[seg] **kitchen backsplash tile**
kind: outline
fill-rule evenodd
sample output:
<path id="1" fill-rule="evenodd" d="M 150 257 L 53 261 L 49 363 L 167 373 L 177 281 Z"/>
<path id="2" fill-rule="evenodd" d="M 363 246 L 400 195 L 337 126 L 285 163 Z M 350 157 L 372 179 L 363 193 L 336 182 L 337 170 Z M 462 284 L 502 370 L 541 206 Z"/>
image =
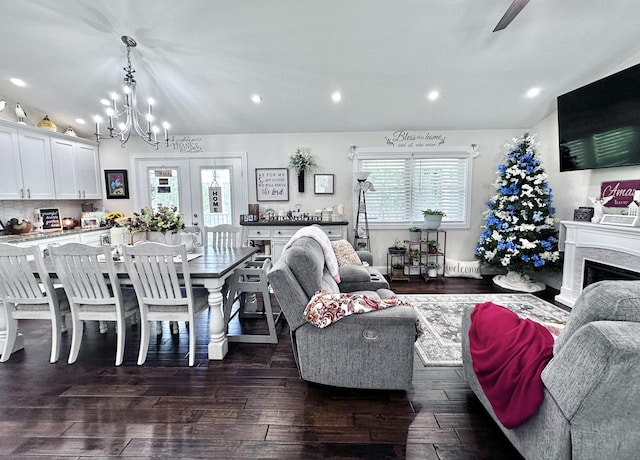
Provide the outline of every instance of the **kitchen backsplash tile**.
<path id="1" fill-rule="evenodd" d="M 0 220 L 5 223 L 12 218 L 24 219 L 32 221 L 33 219 L 34 210 L 38 208 L 60 208 L 60 217 L 71 217 L 80 220 L 83 201 L 72 200 L 0 200 Z M 94 207 L 99 207 L 102 202 L 93 202 Z"/>

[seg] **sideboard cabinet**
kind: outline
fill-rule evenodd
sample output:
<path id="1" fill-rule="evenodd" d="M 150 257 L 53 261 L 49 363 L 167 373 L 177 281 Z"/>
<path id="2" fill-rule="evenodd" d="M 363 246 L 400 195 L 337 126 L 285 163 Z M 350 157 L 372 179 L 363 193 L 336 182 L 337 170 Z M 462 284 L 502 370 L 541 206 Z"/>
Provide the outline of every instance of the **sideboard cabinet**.
<path id="1" fill-rule="evenodd" d="M 296 221 L 267 221 L 263 222 L 245 222 L 241 223 L 243 230 L 243 242 L 246 241 L 249 245 L 258 246 L 261 250 L 258 256 L 267 257 L 271 257 L 273 264 L 281 255 L 285 246 L 290 239 L 299 229 L 309 225 L 315 224 L 319 225 L 328 236 L 330 240 L 335 240 L 348 239 L 347 231 L 348 227 L 348 222 Z"/>

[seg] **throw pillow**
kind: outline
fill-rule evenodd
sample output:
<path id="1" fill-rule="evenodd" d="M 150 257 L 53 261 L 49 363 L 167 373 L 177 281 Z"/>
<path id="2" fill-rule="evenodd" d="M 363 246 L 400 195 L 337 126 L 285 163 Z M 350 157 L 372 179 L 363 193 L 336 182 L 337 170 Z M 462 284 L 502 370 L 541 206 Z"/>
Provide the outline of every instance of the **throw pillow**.
<path id="1" fill-rule="evenodd" d="M 459 261 L 447 258 L 445 262 L 444 273 L 444 277 L 461 277 L 481 279 L 482 277 L 480 271 L 480 261 Z"/>
<path id="2" fill-rule="evenodd" d="M 338 262 L 339 267 L 346 265 L 362 265 L 361 261 L 354 249 L 348 241 L 343 239 L 343 240 L 330 241 Z"/>

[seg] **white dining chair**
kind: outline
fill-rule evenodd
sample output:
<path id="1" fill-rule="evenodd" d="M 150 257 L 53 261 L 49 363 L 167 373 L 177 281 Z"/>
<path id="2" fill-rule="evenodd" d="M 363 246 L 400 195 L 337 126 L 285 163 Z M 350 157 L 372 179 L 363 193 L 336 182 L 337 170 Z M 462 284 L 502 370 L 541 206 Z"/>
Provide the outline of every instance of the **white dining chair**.
<path id="1" fill-rule="evenodd" d="M 51 345 L 50 362 L 55 363 L 59 358 L 61 343 L 61 333 L 67 329 L 63 327 L 65 315 L 69 313 L 69 305 L 66 298 L 61 290 L 55 290 L 44 264 L 43 256 L 38 246 L 23 247 L 3 242 L 0 246 L 0 297 L 5 317 L 6 329 L 6 334 L 0 362 L 7 362 L 13 350 L 18 332 L 18 319 L 42 319 L 51 321 L 52 341 Z"/>
<path id="2" fill-rule="evenodd" d="M 126 319 L 138 313 L 138 303 L 133 289 L 122 289 L 115 270 L 109 246 L 98 247 L 75 243 L 69 243 L 61 246 L 52 246 L 48 248 L 55 265 L 57 275 L 64 288 L 70 305 L 73 327 L 71 347 L 68 363 L 72 364 L 77 360 L 82 340 L 85 320 L 116 321 L 116 353 L 115 366 L 123 364 L 126 330 Z"/>
<path id="3" fill-rule="evenodd" d="M 228 334 L 229 342 L 278 343 L 277 334 L 275 326 L 280 316 L 272 312 L 267 278 L 267 274 L 271 266 L 271 259 L 249 261 L 240 267 L 236 268 L 223 287 L 225 327 L 229 333 L 229 322 L 236 316 L 243 318 L 265 318 L 267 322 L 268 334 L 256 334 L 232 333 Z M 237 247 L 241 246 L 241 228 L 226 223 L 215 226 L 204 228 L 206 248 L 217 250 Z M 262 298 L 263 311 L 258 311 L 258 293 Z M 233 309 L 237 301 L 240 308 Z"/>
<path id="4" fill-rule="evenodd" d="M 208 226 L 204 227 L 204 243 L 205 249 L 224 249 L 237 247 L 241 247 L 241 228 L 228 224 L 222 224 L 214 226 Z"/>
<path id="5" fill-rule="evenodd" d="M 124 258 L 129 276 L 132 281 L 139 301 L 140 309 L 141 336 L 138 360 L 139 365 L 144 364 L 148 351 L 150 336 L 150 326 L 152 321 L 185 321 L 189 332 L 189 366 L 193 366 L 195 362 L 196 331 L 195 322 L 196 317 L 208 309 L 208 290 L 204 288 L 193 288 L 189 269 L 186 249 L 185 245 L 173 246 L 150 242 L 130 247 L 124 247 Z"/>

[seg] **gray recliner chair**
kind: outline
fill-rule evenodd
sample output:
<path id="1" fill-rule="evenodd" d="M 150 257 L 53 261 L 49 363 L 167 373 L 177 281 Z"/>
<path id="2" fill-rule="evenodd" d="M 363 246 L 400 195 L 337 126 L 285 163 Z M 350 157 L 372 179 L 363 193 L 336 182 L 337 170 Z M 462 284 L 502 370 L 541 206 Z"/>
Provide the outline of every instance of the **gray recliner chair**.
<path id="1" fill-rule="evenodd" d="M 554 347 L 554 355 L 544 369 L 541 376 L 544 387 L 544 399 L 537 413 L 520 425 L 512 429 L 505 428 L 498 420 L 474 372 L 468 334 L 471 323 L 471 308 L 465 309 L 462 325 L 462 350 L 465 376 L 472 390 L 511 442 L 526 459 L 625 459 L 638 458 L 640 448 L 640 281 L 603 281 L 586 287 L 574 305 L 566 325 L 556 340 Z"/>
<path id="2" fill-rule="evenodd" d="M 340 292 L 337 284 L 325 266 L 325 258 L 320 244 L 310 237 L 302 237 L 285 250 L 268 274 L 269 281 L 290 328 L 294 356 L 302 379 L 312 382 L 340 387 L 375 389 L 407 389 L 411 387 L 413 374 L 414 342 L 416 338 L 416 312 L 412 306 L 396 306 L 372 312 L 347 316 L 322 330 L 304 320 L 303 312 L 312 295 L 323 289 L 333 293 Z M 349 284 L 354 290 L 374 297 L 385 298 L 395 295 L 392 291 L 385 289 L 358 291 L 358 284 Z M 373 286 L 368 278 L 361 284 L 365 289 Z"/>

